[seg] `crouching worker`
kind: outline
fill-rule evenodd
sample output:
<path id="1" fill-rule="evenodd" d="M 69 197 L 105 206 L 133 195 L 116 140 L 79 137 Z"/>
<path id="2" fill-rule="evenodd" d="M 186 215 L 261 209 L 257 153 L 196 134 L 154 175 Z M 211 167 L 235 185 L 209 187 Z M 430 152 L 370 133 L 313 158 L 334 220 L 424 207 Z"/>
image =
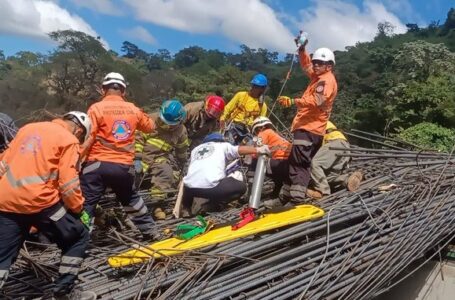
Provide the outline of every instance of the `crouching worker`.
<path id="1" fill-rule="evenodd" d="M 89 221 L 86 214 L 83 210 L 84 199 L 81 193 L 77 168 L 80 150 L 80 141 L 84 140 L 90 132 L 90 120 L 85 113 L 77 112 L 71 112 L 64 115 L 63 119 L 56 119 L 51 122 L 41 122 L 29 124 L 20 129 L 16 137 L 9 145 L 0 163 L 0 237 L 0 290 L 7 279 L 10 267 L 17 257 L 24 240 L 33 224 L 63 251 L 59 269 L 60 276 L 55 280 L 54 296 L 61 296 L 71 291 L 82 263 L 89 240 L 89 234 L 87 228 Z"/>
<path id="2" fill-rule="evenodd" d="M 358 189 L 362 179 L 362 174 L 360 171 L 356 171 L 351 174 L 343 174 L 343 170 L 347 168 L 350 158 L 345 156 L 339 156 L 339 154 L 346 153 L 346 150 L 350 148 L 350 145 L 343 133 L 337 129 L 335 125 L 330 121 L 327 121 L 326 132 L 323 139 L 323 144 L 314 157 L 311 163 L 311 181 L 309 185 L 313 187 L 307 189 L 307 196 L 315 199 L 319 199 L 326 195 L 331 195 L 331 189 L 346 188 L 350 191 L 354 191 Z M 338 149 L 330 149 L 331 147 Z"/>
<path id="3" fill-rule="evenodd" d="M 157 201 L 167 199 L 178 184 L 183 169 L 187 160 L 187 151 L 189 144 L 187 132 L 183 122 L 186 116 L 186 112 L 182 104 L 179 100 L 174 99 L 165 101 L 161 104 L 160 112 L 152 114 L 151 117 L 156 124 L 156 131 L 152 133 L 139 135 L 136 141 L 135 148 L 135 165 L 141 167 L 143 171 L 151 175 L 150 190 L 152 199 Z M 166 215 L 161 207 L 157 206 L 152 210 L 156 219 L 165 219 Z"/>
<path id="4" fill-rule="evenodd" d="M 270 154 L 270 149 L 266 146 L 257 147 L 247 146 L 234 146 L 224 140 L 224 137 L 219 133 L 211 133 L 204 139 L 202 144 L 191 151 L 191 159 L 187 175 L 183 179 L 184 186 L 182 203 L 184 210 L 191 212 L 194 197 L 209 199 L 200 209 L 205 212 L 221 210 L 227 203 L 240 197 L 246 192 L 247 186 L 244 182 L 226 175 L 226 170 L 227 162 L 238 158 L 242 155 L 255 154 Z"/>
<path id="5" fill-rule="evenodd" d="M 292 144 L 276 132 L 272 123 L 268 117 L 259 117 L 254 120 L 252 127 L 252 132 L 257 138 L 257 145 L 267 145 L 273 153 L 268 165 L 266 174 L 274 181 L 274 189 L 272 193 L 272 197 L 278 197 L 284 183 L 285 184 L 290 186 L 288 157 L 289 157 Z M 291 197 L 287 189 L 281 192 L 280 198 L 284 198 L 281 200 L 287 200 Z"/>

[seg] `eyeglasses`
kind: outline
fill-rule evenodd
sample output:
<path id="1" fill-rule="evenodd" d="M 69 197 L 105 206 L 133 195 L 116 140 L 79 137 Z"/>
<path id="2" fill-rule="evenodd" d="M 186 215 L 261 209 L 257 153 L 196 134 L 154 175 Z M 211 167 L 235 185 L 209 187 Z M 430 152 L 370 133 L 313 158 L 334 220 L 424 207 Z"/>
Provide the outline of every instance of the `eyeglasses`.
<path id="1" fill-rule="evenodd" d="M 321 60 L 312 60 L 312 64 L 315 65 L 324 66 L 322 65 L 326 65 L 329 63 Z"/>

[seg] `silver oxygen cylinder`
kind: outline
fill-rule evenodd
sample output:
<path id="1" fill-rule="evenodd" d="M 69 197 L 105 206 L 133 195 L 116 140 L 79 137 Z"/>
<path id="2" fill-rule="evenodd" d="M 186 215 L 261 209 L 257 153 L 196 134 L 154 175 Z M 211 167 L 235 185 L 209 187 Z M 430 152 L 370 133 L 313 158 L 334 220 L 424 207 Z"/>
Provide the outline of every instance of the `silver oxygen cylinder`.
<path id="1" fill-rule="evenodd" d="M 257 161 L 257 163 L 254 176 L 252 188 L 249 200 L 249 207 L 254 209 L 258 209 L 261 199 L 261 195 L 265 176 L 266 172 L 266 168 L 268 157 L 265 155 L 259 155 Z"/>

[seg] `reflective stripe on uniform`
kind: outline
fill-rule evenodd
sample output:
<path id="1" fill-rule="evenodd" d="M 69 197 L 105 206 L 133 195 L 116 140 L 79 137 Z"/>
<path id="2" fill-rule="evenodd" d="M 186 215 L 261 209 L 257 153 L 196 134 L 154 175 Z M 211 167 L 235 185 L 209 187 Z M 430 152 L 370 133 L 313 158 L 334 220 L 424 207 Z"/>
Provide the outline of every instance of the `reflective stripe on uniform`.
<path id="1" fill-rule="evenodd" d="M 60 188 L 63 190 L 64 189 L 67 187 L 71 186 L 70 185 L 79 181 L 79 177 L 77 176 L 75 177 L 62 185 Z"/>
<path id="2" fill-rule="evenodd" d="M 167 152 L 169 152 L 173 150 L 173 146 L 163 140 L 156 138 L 148 138 L 146 142 L 151 145 L 157 147 L 157 148 Z"/>
<path id="3" fill-rule="evenodd" d="M 85 169 L 82 170 L 82 174 L 86 174 L 91 172 L 99 168 L 101 164 L 101 163 L 102 162 L 99 161 L 95 162 L 83 168 Z"/>
<path id="4" fill-rule="evenodd" d="M 76 192 L 80 190 L 80 185 L 77 185 L 77 186 L 71 189 L 66 190 L 66 191 L 61 193 L 62 196 L 66 198 L 67 197 L 68 197 Z"/>
<path id="5" fill-rule="evenodd" d="M 136 143 L 135 146 L 135 152 L 137 152 L 142 153 L 144 148 L 144 146 L 142 144 L 138 143 Z"/>
<path id="6" fill-rule="evenodd" d="M 143 206 L 139 211 L 127 211 L 125 208 L 125 210 L 127 214 L 135 217 L 139 217 L 144 215 L 148 212 L 147 207 Z"/>
<path id="7" fill-rule="evenodd" d="M 134 216 L 141 216 L 146 214 L 148 210 L 147 209 L 143 200 L 140 196 L 138 200 L 135 204 L 125 206 L 124 209 L 127 214 Z"/>
<path id="8" fill-rule="evenodd" d="M 114 145 L 110 142 L 103 138 L 99 136 L 97 136 L 96 139 L 101 144 L 106 147 L 112 150 L 129 153 L 133 151 L 134 150 L 134 146 L 133 144 L 129 144 L 125 146 L 121 147 L 118 147 Z"/>
<path id="9" fill-rule="evenodd" d="M 51 220 L 55 222 L 59 220 L 67 213 L 67 209 L 63 206 L 61 208 L 54 213 L 49 217 Z"/>
<path id="10" fill-rule="evenodd" d="M 182 143 L 178 144 L 175 145 L 175 147 L 180 149 L 181 148 L 188 147 L 190 145 L 190 141 L 189 139 L 185 139 Z"/>
<path id="11" fill-rule="evenodd" d="M 15 178 L 7 164 L 3 164 L 6 170 L 6 177 L 8 181 L 13 188 L 17 188 L 33 184 L 44 184 L 50 180 L 54 180 L 58 178 L 58 171 L 55 171 L 45 175 L 39 176 L 40 175 L 28 176 L 18 179 Z"/>
<path id="12" fill-rule="evenodd" d="M 300 146 L 312 146 L 312 142 L 305 140 L 294 140 L 293 143 L 293 145 Z"/>
<path id="13" fill-rule="evenodd" d="M 59 269 L 59 273 L 62 274 L 70 274 L 77 275 L 79 271 L 81 265 L 83 261 L 83 258 L 77 257 L 66 256 L 62 256 L 61 263 Z"/>

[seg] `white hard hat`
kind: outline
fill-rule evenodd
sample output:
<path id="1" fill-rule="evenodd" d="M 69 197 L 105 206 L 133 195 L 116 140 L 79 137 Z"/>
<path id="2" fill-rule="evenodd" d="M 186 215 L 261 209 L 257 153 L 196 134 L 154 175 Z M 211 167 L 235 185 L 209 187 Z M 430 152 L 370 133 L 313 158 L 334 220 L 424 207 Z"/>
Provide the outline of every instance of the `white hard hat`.
<path id="1" fill-rule="evenodd" d="M 126 82 L 124 78 L 120 73 L 112 72 L 110 73 L 109 73 L 105 76 L 102 84 L 103 86 L 113 84 L 118 84 L 122 86 L 124 88 L 126 88 Z"/>
<path id="2" fill-rule="evenodd" d="M 91 121 L 87 114 L 82 112 L 76 111 L 72 111 L 67 113 L 62 117 L 65 119 L 73 119 L 75 118 L 78 122 L 80 126 L 84 127 L 85 131 L 84 141 L 86 141 L 88 138 L 91 132 Z"/>
<path id="3" fill-rule="evenodd" d="M 257 129 L 266 125 L 273 125 L 269 118 L 262 116 L 257 118 L 253 121 L 252 128 L 252 132 L 254 133 L 256 129 Z"/>
<path id="4" fill-rule="evenodd" d="M 326 48 L 319 48 L 313 53 L 312 60 L 318 60 L 326 62 L 333 62 L 334 66 L 335 64 L 335 58 L 334 54 L 330 49 Z"/>

